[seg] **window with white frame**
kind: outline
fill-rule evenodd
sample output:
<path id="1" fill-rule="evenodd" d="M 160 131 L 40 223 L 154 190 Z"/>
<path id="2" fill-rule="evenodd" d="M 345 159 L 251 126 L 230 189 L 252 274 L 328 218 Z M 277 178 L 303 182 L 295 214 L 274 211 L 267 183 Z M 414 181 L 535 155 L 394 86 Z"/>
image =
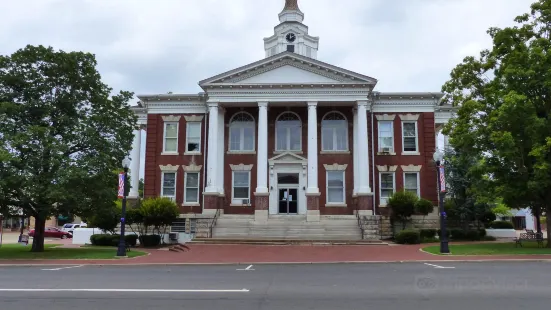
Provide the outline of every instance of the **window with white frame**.
<path id="1" fill-rule="evenodd" d="M 199 173 L 197 172 L 186 172 L 185 175 L 185 184 L 184 203 L 199 203 Z"/>
<path id="2" fill-rule="evenodd" d="M 407 191 L 411 192 L 415 194 L 419 197 L 420 197 L 419 186 L 419 173 L 417 172 L 405 172 L 404 175 L 404 190 Z"/>
<path id="3" fill-rule="evenodd" d="M 243 112 L 239 112 L 233 116 L 230 122 L 229 137 L 229 151 L 254 151 L 255 147 L 255 125 L 254 118 L 250 114 Z"/>
<path id="4" fill-rule="evenodd" d="M 164 172 L 163 171 L 162 176 L 161 196 L 170 198 L 174 200 L 175 199 L 176 187 L 176 172 Z"/>
<path id="5" fill-rule="evenodd" d="M 389 198 L 393 195 L 395 186 L 394 173 L 385 172 L 381 172 L 383 173 L 380 173 L 380 204 L 383 205 L 387 205 Z"/>
<path id="6" fill-rule="evenodd" d="M 193 153 L 200 153 L 201 145 L 201 122 L 187 122 L 186 133 L 186 152 Z"/>
<path id="7" fill-rule="evenodd" d="M 165 122 L 164 125 L 164 147 L 163 151 L 169 153 L 176 153 L 178 150 L 178 123 L 176 122 Z"/>
<path id="8" fill-rule="evenodd" d="M 276 122 L 276 151 L 300 151 L 301 149 L 302 127 L 300 118 L 295 113 L 289 112 L 285 112 L 279 116 Z"/>
<path id="9" fill-rule="evenodd" d="M 393 121 L 379 121 L 378 124 L 378 136 L 379 152 L 386 152 L 384 151 L 392 152 L 394 151 L 393 134 Z"/>
<path id="10" fill-rule="evenodd" d="M 348 136 L 347 131 L 348 127 L 348 123 L 345 117 L 341 113 L 335 112 L 330 112 L 323 118 L 321 126 L 322 126 L 322 151 L 348 151 Z"/>
<path id="11" fill-rule="evenodd" d="M 345 204 L 345 194 L 344 171 L 327 171 L 327 204 Z"/>
<path id="12" fill-rule="evenodd" d="M 406 152 L 417 152 L 418 150 L 417 127 L 417 122 L 402 122 L 402 127 L 403 151 Z"/>
<path id="13" fill-rule="evenodd" d="M 232 197 L 233 204 L 249 204 L 250 196 L 250 171 L 233 171 Z"/>

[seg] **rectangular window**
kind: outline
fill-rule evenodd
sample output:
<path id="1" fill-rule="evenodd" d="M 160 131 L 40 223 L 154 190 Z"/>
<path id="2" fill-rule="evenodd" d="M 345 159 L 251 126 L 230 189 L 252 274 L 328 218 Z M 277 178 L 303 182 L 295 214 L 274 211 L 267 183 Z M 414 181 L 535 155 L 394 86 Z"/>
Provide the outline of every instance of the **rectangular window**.
<path id="1" fill-rule="evenodd" d="M 393 122 L 391 121 L 379 121 L 378 124 L 378 136 L 379 152 L 384 152 L 388 150 L 388 152 L 393 152 L 394 150 L 393 145 L 394 147 L 393 140 Z"/>
<path id="2" fill-rule="evenodd" d="M 186 172 L 185 175 L 185 190 L 184 203 L 199 203 L 199 173 L 197 172 Z"/>
<path id="3" fill-rule="evenodd" d="M 327 204 L 345 204 L 345 194 L 344 175 L 344 171 L 327 171 Z"/>
<path id="4" fill-rule="evenodd" d="M 287 51 L 292 52 L 296 51 L 295 50 L 295 46 L 293 45 L 287 45 Z"/>
<path id="5" fill-rule="evenodd" d="M 201 141 L 201 123 L 199 122 L 188 122 L 187 124 L 186 135 L 186 152 L 196 153 L 200 153 Z"/>
<path id="6" fill-rule="evenodd" d="M 380 173 L 380 204 L 383 205 L 387 205 L 389 198 L 393 195 L 394 191 L 395 184 L 394 179 L 394 173 Z"/>
<path id="7" fill-rule="evenodd" d="M 418 148 L 417 145 L 417 123 L 415 122 L 404 122 L 402 123 L 403 131 L 402 135 L 403 137 L 403 151 L 406 152 L 417 152 Z"/>
<path id="8" fill-rule="evenodd" d="M 178 151 L 178 123 L 174 122 L 167 122 L 165 123 L 164 124 L 164 147 L 163 152 L 172 153 L 177 153 Z"/>
<path id="9" fill-rule="evenodd" d="M 240 126 L 236 125 L 230 128 L 230 151 L 254 151 L 254 142 L 255 144 L 254 137 L 255 139 L 254 130 L 254 126 Z"/>
<path id="10" fill-rule="evenodd" d="M 164 197 L 168 197 L 173 199 L 174 200 L 175 199 L 176 185 L 176 173 L 174 172 L 163 172 L 162 175 L 162 179 L 161 196 Z"/>
<path id="11" fill-rule="evenodd" d="M 233 171 L 233 183 L 232 198 L 233 204 L 249 204 L 250 194 L 250 171 Z"/>
<path id="12" fill-rule="evenodd" d="M 420 197 L 419 186 L 419 173 L 417 172 L 407 172 L 409 173 L 404 173 L 404 188 L 405 190 L 413 193 Z"/>

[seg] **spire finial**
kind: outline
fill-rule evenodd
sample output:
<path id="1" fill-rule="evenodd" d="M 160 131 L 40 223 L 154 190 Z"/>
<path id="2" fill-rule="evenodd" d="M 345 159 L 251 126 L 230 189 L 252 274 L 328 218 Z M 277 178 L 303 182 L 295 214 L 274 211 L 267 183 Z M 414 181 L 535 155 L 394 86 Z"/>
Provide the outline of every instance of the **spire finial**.
<path id="1" fill-rule="evenodd" d="M 286 0 L 284 10 L 299 10 L 298 5 L 298 0 Z"/>

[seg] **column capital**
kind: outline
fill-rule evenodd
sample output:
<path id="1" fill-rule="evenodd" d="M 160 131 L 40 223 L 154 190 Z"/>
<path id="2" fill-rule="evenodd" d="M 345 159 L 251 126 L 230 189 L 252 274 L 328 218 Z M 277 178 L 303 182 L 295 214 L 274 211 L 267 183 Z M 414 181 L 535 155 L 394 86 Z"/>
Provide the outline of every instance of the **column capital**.
<path id="1" fill-rule="evenodd" d="M 207 106 L 210 108 L 216 107 L 217 109 L 219 106 L 219 102 L 215 101 L 207 101 Z"/>
<path id="2" fill-rule="evenodd" d="M 268 102 L 260 101 L 262 102 L 258 102 L 258 107 L 261 108 L 267 108 L 269 103 Z"/>
<path id="3" fill-rule="evenodd" d="M 363 107 L 367 107 L 368 103 L 368 101 L 366 100 L 359 100 L 361 101 L 357 101 L 356 105 L 359 107 L 361 106 Z"/>
<path id="4" fill-rule="evenodd" d="M 318 103 L 317 101 L 310 101 L 308 102 L 307 103 L 308 107 L 315 107 L 319 104 Z"/>

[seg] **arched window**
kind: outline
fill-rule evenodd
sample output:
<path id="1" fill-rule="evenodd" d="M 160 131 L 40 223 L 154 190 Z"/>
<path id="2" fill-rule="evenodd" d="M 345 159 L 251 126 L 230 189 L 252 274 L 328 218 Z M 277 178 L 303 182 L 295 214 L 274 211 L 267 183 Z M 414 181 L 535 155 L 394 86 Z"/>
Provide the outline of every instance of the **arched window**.
<path id="1" fill-rule="evenodd" d="M 276 151 L 301 151 L 301 146 L 302 130 L 301 121 L 298 115 L 292 112 L 283 112 L 278 118 L 276 122 Z"/>
<path id="2" fill-rule="evenodd" d="M 348 124 L 346 118 L 341 113 L 337 112 L 331 112 L 326 114 L 322 121 L 322 151 L 348 151 L 348 132 L 347 134 Z"/>
<path id="3" fill-rule="evenodd" d="M 255 147 L 255 125 L 254 118 L 249 114 L 245 112 L 240 112 L 235 114 L 230 121 L 229 140 L 229 150 L 238 152 L 241 151 L 254 151 Z"/>

